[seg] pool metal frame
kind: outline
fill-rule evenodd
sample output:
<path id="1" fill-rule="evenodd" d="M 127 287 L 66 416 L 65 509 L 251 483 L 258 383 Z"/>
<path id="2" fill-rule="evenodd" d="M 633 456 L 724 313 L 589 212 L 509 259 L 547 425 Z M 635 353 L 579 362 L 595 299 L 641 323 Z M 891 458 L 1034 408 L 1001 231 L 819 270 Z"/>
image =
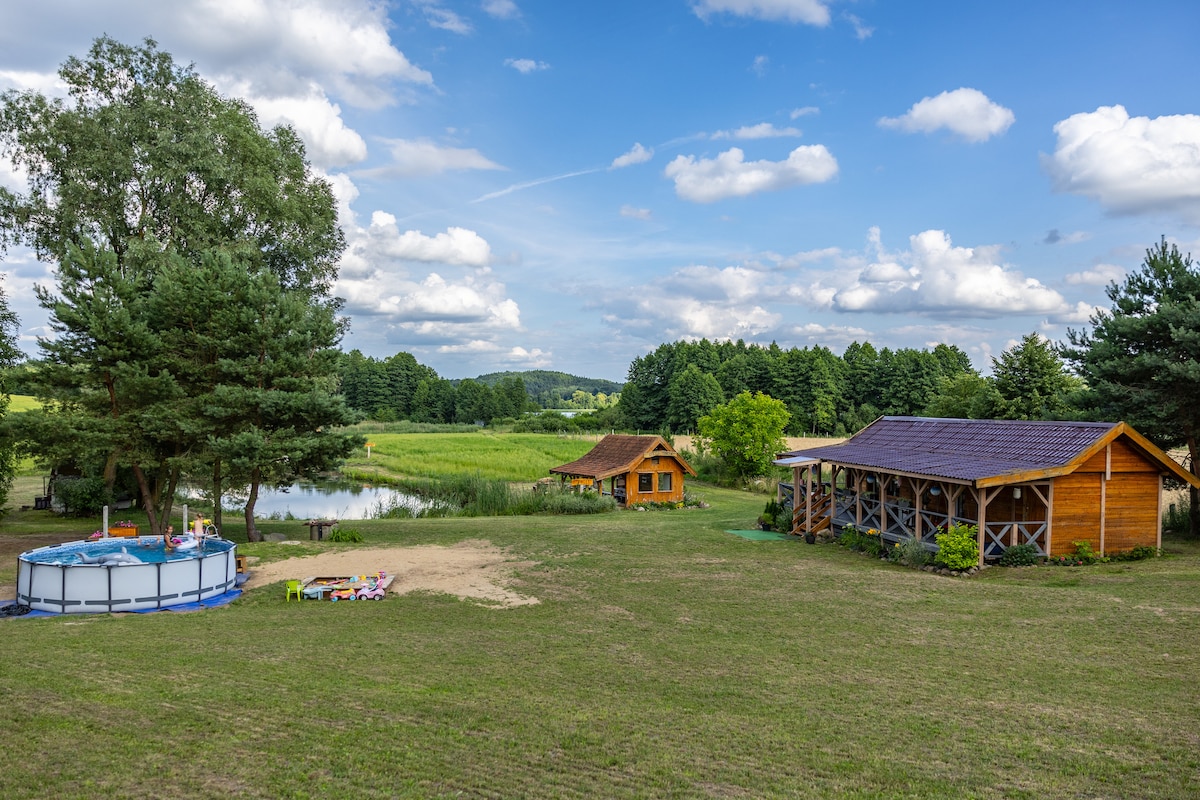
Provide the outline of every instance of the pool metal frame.
<path id="1" fill-rule="evenodd" d="M 17 587 L 17 603 L 58 614 L 153 610 L 211 598 L 232 590 L 236 584 L 236 544 L 219 538 L 216 542 L 229 546 L 223 550 L 182 559 L 134 564 L 66 564 L 39 562 L 29 559 L 44 551 L 88 542 L 71 542 L 39 548 L 20 554 Z M 160 537 L 139 537 L 138 542 L 144 544 L 160 542 Z"/>

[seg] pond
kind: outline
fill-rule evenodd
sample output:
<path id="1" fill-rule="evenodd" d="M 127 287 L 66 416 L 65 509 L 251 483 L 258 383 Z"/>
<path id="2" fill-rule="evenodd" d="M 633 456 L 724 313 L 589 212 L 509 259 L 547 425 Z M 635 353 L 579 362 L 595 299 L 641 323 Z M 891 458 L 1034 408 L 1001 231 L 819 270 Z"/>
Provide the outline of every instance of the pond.
<path id="1" fill-rule="evenodd" d="M 255 517 L 259 519 L 292 517 L 298 519 L 331 519 L 348 520 L 373 518 L 381 510 L 403 505 L 417 512 L 430 505 L 424 498 L 387 487 L 358 484 L 344 481 L 329 481 L 309 482 L 297 483 L 285 489 L 260 488 L 259 496 L 255 506 Z M 243 512 L 246 496 L 245 491 L 224 498 L 223 506 L 227 512 Z M 204 503 L 193 496 L 189 501 Z"/>

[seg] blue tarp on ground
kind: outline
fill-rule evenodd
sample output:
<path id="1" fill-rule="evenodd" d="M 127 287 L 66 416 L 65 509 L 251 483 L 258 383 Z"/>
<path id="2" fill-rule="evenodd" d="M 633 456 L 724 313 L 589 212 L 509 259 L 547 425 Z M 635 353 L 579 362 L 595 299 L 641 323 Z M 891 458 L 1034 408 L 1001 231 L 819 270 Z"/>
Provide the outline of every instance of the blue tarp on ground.
<path id="1" fill-rule="evenodd" d="M 162 611 L 188 612 L 223 606 L 230 603 L 242 594 L 242 590 L 235 589 L 218 596 L 195 602 L 181 604 L 158 609 L 147 609 L 118 612 L 121 613 L 151 613 Z M 32 610 L 17 618 L 32 618 L 66 616 L 76 616 L 53 612 L 38 610 Z M 6 603 L 0 603 L 0 605 L 9 605 Z M 88 612 L 92 613 L 106 613 L 104 612 Z"/>

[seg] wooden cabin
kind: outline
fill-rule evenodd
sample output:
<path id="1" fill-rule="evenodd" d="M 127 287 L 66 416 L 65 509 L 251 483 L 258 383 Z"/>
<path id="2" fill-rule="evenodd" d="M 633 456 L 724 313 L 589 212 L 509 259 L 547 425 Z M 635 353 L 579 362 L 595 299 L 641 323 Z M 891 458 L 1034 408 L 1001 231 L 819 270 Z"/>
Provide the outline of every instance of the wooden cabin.
<path id="1" fill-rule="evenodd" d="M 684 477 L 689 474 L 695 476 L 695 472 L 679 454 L 660 436 L 642 436 L 613 434 L 605 436 L 589 453 L 574 462 L 551 468 L 550 472 L 559 476 L 562 481 L 610 495 L 622 505 L 634 505 L 644 502 L 682 502 L 684 494 Z"/>
<path id="2" fill-rule="evenodd" d="M 792 467 L 793 534 L 834 530 L 849 525 L 878 530 L 889 542 L 915 538 L 936 550 L 935 535 L 955 523 L 977 524 L 980 559 L 998 557 L 1011 544 L 1031 544 L 1044 556 L 1073 553 L 1077 541 L 1087 541 L 1098 554 L 1127 551 L 1138 545 L 1161 547 L 1161 496 L 1163 479 L 1169 477 L 1200 488 L 1200 480 L 1124 422 L 1020 421 L 882 417 L 843 443 L 782 454 L 774 463 Z"/>

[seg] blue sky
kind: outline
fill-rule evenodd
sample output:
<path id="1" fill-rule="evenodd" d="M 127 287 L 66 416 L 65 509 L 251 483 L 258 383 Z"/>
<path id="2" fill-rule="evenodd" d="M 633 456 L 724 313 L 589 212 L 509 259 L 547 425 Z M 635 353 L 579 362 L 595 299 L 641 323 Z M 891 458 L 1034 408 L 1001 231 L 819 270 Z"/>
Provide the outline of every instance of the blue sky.
<path id="1" fill-rule="evenodd" d="M 621 380 L 631 360 L 667 340 L 707 338 L 842 349 L 854 339 L 894 348 L 957 344 L 981 367 L 1030 330 L 1057 341 L 1106 301 L 1103 286 L 1136 267 L 1161 235 L 1200 256 L 1200 90 L 1193 57 L 1200 5 L 1192 2 L 906 3 L 877 0 L 413 0 L 382 3 L 359 0 L 45 0 L 36 4 L 0 0 L 0 87 L 59 92 L 54 71 L 103 32 L 131 44 L 149 35 L 225 93 L 248 99 L 264 124 L 292 123 L 308 144 L 310 161 L 336 188 L 348 244 L 336 290 L 353 321 L 344 346 L 382 357 L 404 349 L 451 379 L 506 369 L 550 369 Z M 33 299 L 33 284 L 52 282 L 52 269 L 17 247 L 0 264 L 30 352 L 47 321 Z M 0 182 L 19 190 L 22 177 L 0 159 Z"/>

